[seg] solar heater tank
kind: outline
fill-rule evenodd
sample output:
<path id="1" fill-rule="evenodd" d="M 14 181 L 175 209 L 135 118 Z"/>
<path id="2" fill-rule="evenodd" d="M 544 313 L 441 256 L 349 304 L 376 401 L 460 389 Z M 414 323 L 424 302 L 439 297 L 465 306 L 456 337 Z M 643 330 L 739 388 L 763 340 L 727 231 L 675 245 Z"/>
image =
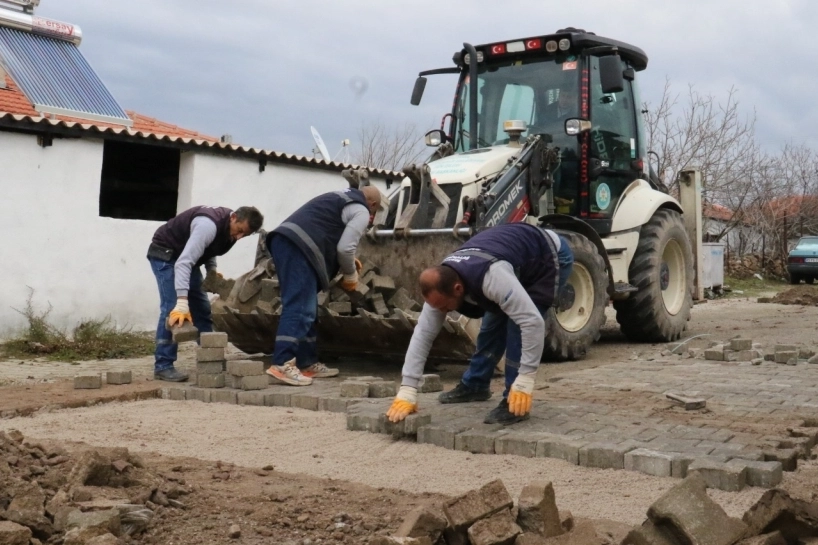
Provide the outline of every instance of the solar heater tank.
<path id="1" fill-rule="evenodd" d="M 79 45 L 82 39 L 82 32 L 77 25 L 40 17 L 32 14 L 12 9 L 7 3 L 10 0 L 0 0 L 0 26 L 8 27 L 63 40 Z M 25 0 L 15 3 L 21 5 Z"/>

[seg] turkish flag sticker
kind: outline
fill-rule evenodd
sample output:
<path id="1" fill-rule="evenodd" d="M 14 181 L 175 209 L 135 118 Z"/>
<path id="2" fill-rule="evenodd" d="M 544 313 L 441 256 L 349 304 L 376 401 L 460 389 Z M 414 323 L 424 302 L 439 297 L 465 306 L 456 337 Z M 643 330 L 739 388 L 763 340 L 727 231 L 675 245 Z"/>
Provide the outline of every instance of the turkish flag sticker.
<path id="1" fill-rule="evenodd" d="M 562 66 L 562 70 L 575 70 L 577 67 L 577 61 L 566 61 L 568 62 L 564 62 Z"/>
<path id="2" fill-rule="evenodd" d="M 505 45 L 506 44 L 496 44 L 491 47 L 491 52 L 493 55 L 504 54 L 506 50 Z"/>
<path id="3" fill-rule="evenodd" d="M 532 39 L 526 41 L 526 49 L 538 49 L 542 47 L 542 43 L 540 39 Z"/>

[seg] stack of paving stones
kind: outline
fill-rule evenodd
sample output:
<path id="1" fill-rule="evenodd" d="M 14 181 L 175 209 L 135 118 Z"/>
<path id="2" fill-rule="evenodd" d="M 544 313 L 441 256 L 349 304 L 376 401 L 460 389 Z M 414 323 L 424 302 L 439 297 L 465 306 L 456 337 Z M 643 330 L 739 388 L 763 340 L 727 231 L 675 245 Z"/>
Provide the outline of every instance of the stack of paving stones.
<path id="1" fill-rule="evenodd" d="M 102 378 L 100 373 L 88 373 L 86 374 L 78 375 L 74 377 L 73 385 L 74 389 L 98 389 L 102 388 Z M 105 382 L 109 385 L 119 385 L 130 384 L 132 381 L 132 372 L 127 370 L 121 371 L 110 371 L 106 372 L 106 378 Z"/>
<path id="2" fill-rule="evenodd" d="M 200 336 L 200 345 L 196 352 L 196 385 L 201 388 L 223 388 L 225 385 L 225 367 L 226 363 L 225 352 L 228 341 L 228 337 L 226 333 L 214 332 L 202 333 Z"/>
<path id="3" fill-rule="evenodd" d="M 806 363 L 814 364 L 818 363 L 818 356 L 814 350 L 805 346 L 778 344 L 774 345 L 773 350 L 765 352 L 760 344 L 753 343 L 751 339 L 741 338 L 736 338 L 725 342 L 714 342 L 710 348 L 704 350 L 703 355 L 705 360 L 714 361 L 737 362 L 750 362 L 757 366 L 765 361 L 791 365 Z"/>

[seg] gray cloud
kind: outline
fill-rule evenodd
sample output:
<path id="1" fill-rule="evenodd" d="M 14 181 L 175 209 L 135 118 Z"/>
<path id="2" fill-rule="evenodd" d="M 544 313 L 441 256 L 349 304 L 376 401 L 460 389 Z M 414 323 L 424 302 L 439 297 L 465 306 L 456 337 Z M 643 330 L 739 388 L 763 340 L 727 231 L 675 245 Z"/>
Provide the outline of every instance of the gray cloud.
<path id="1" fill-rule="evenodd" d="M 308 155 L 313 146 L 308 126 L 317 126 L 334 155 L 342 138 L 354 138 L 361 123 L 378 119 L 388 124 L 416 123 L 421 128 L 434 128 L 450 108 L 455 79 L 449 75 L 431 78 L 421 107 L 409 106 L 409 95 L 418 70 L 451 66 L 451 56 L 465 41 L 480 43 L 549 33 L 565 26 L 576 26 L 640 46 L 649 54 L 649 68 L 641 76 L 643 100 L 657 101 L 667 76 L 682 94 L 690 83 L 700 92 L 723 97 L 731 86 L 738 88 L 743 113 L 756 116 L 759 141 L 773 151 L 788 141 L 818 145 L 814 129 L 818 116 L 810 98 L 814 94 L 812 66 L 818 47 L 812 36 L 818 16 L 818 5 L 804 0 L 737 1 L 671 0 L 663 2 L 586 0 L 581 3 L 529 0 L 436 2 L 427 0 L 381 2 L 304 0 L 298 2 L 186 0 L 43 0 L 37 14 L 78 24 L 85 36 L 81 49 L 124 107 L 212 135 L 233 134 L 234 142 Z M 367 91 L 358 98 L 349 83 L 352 77 L 366 78 Z"/>

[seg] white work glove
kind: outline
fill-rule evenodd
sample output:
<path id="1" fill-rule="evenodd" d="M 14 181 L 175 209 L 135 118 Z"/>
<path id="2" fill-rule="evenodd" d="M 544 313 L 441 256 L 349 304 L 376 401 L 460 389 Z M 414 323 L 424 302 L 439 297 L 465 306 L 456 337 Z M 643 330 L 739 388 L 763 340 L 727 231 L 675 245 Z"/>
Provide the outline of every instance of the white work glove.
<path id="1" fill-rule="evenodd" d="M 399 422 L 403 420 L 410 414 L 417 412 L 417 388 L 406 386 L 401 386 L 392 404 L 386 414 L 388 418 L 391 422 Z"/>
<path id="2" fill-rule="evenodd" d="M 533 391 L 535 384 L 536 372 L 533 373 L 519 374 L 512 385 L 508 397 L 509 411 L 516 416 L 523 416 L 529 413 L 531 409 Z"/>
<path id="3" fill-rule="evenodd" d="M 188 300 L 185 298 L 177 298 L 177 302 L 175 308 L 169 313 L 168 322 L 169 327 L 173 327 L 175 325 L 183 325 L 185 321 L 192 322 L 192 317 L 190 313 Z"/>

